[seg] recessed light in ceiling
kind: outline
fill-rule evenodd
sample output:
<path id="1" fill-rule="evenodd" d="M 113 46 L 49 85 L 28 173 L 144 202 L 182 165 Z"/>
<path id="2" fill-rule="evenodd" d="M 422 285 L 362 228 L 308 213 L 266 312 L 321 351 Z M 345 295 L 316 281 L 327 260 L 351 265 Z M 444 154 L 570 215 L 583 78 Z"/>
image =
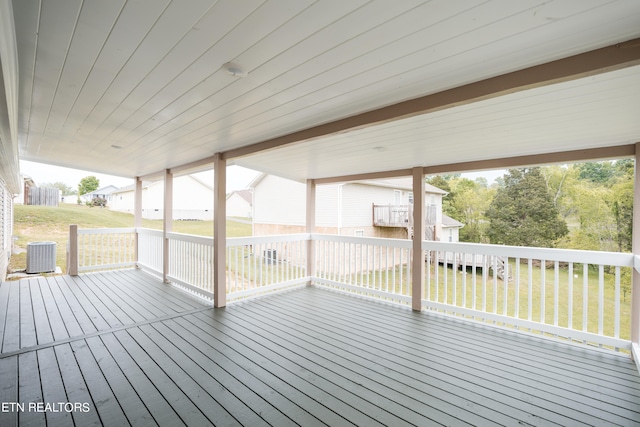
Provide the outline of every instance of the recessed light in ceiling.
<path id="1" fill-rule="evenodd" d="M 239 64 L 234 62 L 228 62 L 222 65 L 222 69 L 228 73 L 230 75 L 236 77 L 244 77 L 248 74 L 246 70 Z"/>

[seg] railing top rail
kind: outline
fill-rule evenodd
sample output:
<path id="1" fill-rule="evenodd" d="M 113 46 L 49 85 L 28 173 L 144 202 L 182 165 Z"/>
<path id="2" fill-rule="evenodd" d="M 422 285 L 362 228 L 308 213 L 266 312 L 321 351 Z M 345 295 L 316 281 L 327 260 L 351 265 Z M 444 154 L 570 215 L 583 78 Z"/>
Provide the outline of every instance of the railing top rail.
<path id="1" fill-rule="evenodd" d="M 500 256 L 513 258 L 536 259 L 548 261 L 570 262 L 627 267 L 634 267 L 634 254 L 628 253 L 577 250 L 571 249 L 544 248 L 496 245 L 472 243 L 456 243 L 433 241 L 423 241 L 422 248 L 425 250 L 433 250 L 465 253 L 470 254 Z"/>
<path id="2" fill-rule="evenodd" d="M 94 228 L 78 229 L 77 232 L 79 234 L 124 234 L 136 232 L 136 228 L 130 227 L 132 228 Z"/>
<path id="3" fill-rule="evenodd" d="M 162 230 L 139 227 L 135 230 L 140 234 L 153 235 L 162 236 L 163 233 Z"/>
<path id="4" fill-rule="evenodd" d="M 213 237 L 194 235 L 181 233 L 171 232 L 166 234 L 169 240 L 174 240 L 195 243 L 204 245 L 213 246 L 213 241 L 214 243 Z"/>
<path id="5" fill-rule="evenodd" d="M 403 248 L 410 249 L 412 246 L 412 241 L 405 239 L 397 239 L 381 238 L 369 237 L 349 236 L 326 234 L 315 234 L 311 234 L 311 239 L 317 241 L 334 241 L 334 242 L 362 244 L 363 243 L 372 245 Z"/>
<path id="6" fill-rule="evenodd" d="M 267 243 L 283 242 L 306 241 L 311 239 L 311 235 L 308 233 L 302 233 L 298 234 L 279 235 L 259 236 L 253 236 L 229 238 L 227 240 L 226 246 L 228 247 Z"/>

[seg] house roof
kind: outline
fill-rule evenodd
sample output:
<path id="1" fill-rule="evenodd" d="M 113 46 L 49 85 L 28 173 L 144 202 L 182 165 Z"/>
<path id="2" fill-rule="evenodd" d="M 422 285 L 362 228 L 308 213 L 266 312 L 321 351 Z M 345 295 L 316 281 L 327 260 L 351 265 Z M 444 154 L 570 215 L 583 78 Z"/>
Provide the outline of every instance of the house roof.
<path id="1" fill-rule="evenodd" d="M 102 187 L 91 192 L 87 193 L 86 193 L 82 196 L 101 195 L 108 195 L 117 192 L 118 188 L 112 185 L 107 185 L 109 186 Z"/>
<path id="2" fill-rule="evenodd" d="M 353 184 L 358 184 L 389 188 L 413 192 L 412 182 L 412 178 L 394 178 L 392 179 L 366 180 L 352 181 L 348 183 Z M 447 195 L 447 192 L 430 184 L 425 183 L 425 193 Z M 251 189 L 259 184 L 268 174 L 258 174 L 248 185 Z"/>
<path id="3" fill-rule="evenodd" d="M 460 228 L 464 227 L 464 224 L 452 218 L 445 214 L 443 214 L 442 217 L 442 226 L 448 228 Z"/>
<path id="4" fill-rule="evenodd" d="M 234 195 L 236 195 L 240 197 L 245 201 L 250 204 L 252 204 L 252 194 L 251 190 L 247 189 L 243 189 L 245 190 L 237 190 L 230 193 L 227 197 L 227 199 L 228 199 Z"/>
<path id="5" fill-rule="evenodd" d="M 314 179 L 425 167 L 434 170 L 487 168 L 491 163 L 470 163 L 505 158 L 513 162 L 552 161 L 556 158 L 529 157 L 549 153 L 572 153 L 568 157 L 628 155 L 640 136 L 640 123 L 635 115 L 640 108 L 640 2 L 635 0 L 485 1 L 316 2 L 308 0 L 221 2 L 204 0 L 185 7 L 178 2 L 61 2 L 7 1 L 0 4 L 4 98 L 2 106 L 0 167 L 6 176 L 16 172 L 17 158 L 129 177 L 144 176 L 192 164 L 220 152 L 227 162 L 297 180 Z M 248 73 L 243 79 L 230 75 L 223 64 L 234 60 Z"/>

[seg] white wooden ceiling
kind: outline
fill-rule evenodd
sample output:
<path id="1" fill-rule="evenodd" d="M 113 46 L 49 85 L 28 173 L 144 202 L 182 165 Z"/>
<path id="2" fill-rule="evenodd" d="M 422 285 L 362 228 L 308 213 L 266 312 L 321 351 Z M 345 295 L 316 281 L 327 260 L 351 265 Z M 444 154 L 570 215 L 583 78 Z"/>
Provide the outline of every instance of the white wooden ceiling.
<path id="1" fill-rule="evenodd" d="M 130 177 L 146 175 L 370 110 L 640 37 L 640 0 L 557 0 L 553 1 L 473 0 L 390 1 L 338 0 L 128 0 L 13 0 L 19 64 L 19 150 L 22 159 Z M 640 141 L 640 65 L 569 82 L 538 88 L 359 130 L 321 138 L 232 160 L 240 165 L 300 180 L 547 152 L 619 145 Z M 231 60 L 240 64 L 250 73 L 242 79 L 229 75 L 220 67 Z"/>

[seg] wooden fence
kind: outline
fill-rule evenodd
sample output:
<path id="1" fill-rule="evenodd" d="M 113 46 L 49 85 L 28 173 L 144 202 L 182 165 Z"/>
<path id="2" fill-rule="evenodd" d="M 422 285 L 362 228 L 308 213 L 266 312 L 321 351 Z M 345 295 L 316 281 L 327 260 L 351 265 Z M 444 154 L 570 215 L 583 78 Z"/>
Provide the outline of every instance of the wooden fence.
<path id="1" fill-rule="evenodd" d="M 54 206 L 57 207 L 59 203 L 60 195 L 60 190 L 56 188 L 46 187 L 27 187 L 25 190 L 25 204 L 28 205 Z"/>

